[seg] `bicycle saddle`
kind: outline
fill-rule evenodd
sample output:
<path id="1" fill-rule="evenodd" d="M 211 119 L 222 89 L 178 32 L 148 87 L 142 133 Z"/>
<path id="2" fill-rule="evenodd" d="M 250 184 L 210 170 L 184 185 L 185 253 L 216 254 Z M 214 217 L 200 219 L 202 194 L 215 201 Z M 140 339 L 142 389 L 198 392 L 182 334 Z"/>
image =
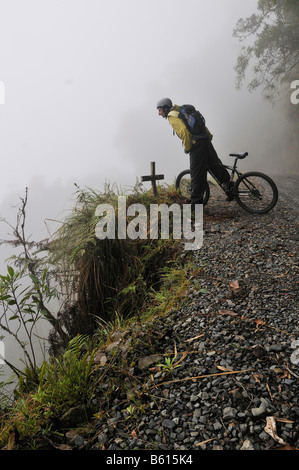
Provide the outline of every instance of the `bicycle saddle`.
<path id="1" fill-rule="evenodd" d="M 246 152 L 241 154 L 237 153 L 232 153 L 228 155 L 234 157 L 241 159 L 244 159 L 248 154 L 248 152 Z"/>

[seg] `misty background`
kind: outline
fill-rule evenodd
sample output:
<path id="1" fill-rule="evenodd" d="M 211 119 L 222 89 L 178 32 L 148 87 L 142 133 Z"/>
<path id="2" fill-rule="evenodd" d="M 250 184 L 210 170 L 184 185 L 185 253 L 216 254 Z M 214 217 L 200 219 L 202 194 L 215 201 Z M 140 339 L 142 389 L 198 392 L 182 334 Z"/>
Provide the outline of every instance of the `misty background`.
<path id="1" fill-rule="evenodd" d="M 214 138 L 213 143 L 223 163 L 231 163 L 228 153 L 248 151 L 250 156 L 239 164 L 241 170 L 259 170 L 271 174 L 299 172 L 292 162 L 291 128 L 282 102 L 274 107 L 263 99 L 259 93 L 251 94 L 245 89 L 236 92 L 234 68 L 241 44 L 231 35 L 238 19 L 248 17 L 256 10 L 257 0 L 185 0 L 86 0 L 0 0 L 0 80 L 5 85 L 5 103 L 0 106 L 0 156 L 1 160 L 0 215 L 14 225 L 21 197 L 25 196 L 25 188 L 29 187 L 29 200 L 27 208 L 27 235 L 36 240 L 47 238 L 55 220 L 63 221 L 74 200 L 75 184 L 103 191 L 105 181 L 125 189 L 134 186 L 137 178 L 149 173 L 151 160 L 156 162 L 156 172 L 165 174 L 165 182 L 171 184 L 178 173 L 189 166 L 189 159 L 167 121 L 157 116 L 156 103 L 161 97 L 170 97 L 175 104 L 191 103 L 201 111 Z M 4 260 L 10 255 L 5 245 L 0 245 L 0 274 L 6 271 Z M 9 227 L 0 222 L 0 239 L 8 239 Z"/>

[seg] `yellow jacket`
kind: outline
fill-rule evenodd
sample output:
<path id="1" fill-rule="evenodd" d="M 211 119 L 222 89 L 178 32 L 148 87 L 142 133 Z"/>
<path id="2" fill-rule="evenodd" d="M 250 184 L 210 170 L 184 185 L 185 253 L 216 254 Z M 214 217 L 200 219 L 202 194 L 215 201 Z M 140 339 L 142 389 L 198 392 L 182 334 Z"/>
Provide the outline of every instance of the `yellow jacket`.
<path id="1" fill-rule="evenodd" d="M 183 143 L 185 152 L 189 152 L 191 150 L 192 146 L 192 145 L 196 143 L 196 141 L 192 139 L 192 135 L 182 120 L 178 117 L 180 108 L 178 105 L 174 105 L 170 112 L 169 112 L 167 117 L 171 125 L 175 132 L 182 141 Z M 210 133 L 206 127 L 206 130 L 211 141 L 213 136 Z"/>

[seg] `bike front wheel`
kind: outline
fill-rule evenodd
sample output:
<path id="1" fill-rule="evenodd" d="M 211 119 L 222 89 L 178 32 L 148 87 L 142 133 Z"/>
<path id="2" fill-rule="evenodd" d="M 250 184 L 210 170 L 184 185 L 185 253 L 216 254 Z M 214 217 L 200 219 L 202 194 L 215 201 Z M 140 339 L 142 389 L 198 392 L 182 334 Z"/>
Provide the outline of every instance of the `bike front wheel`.
<path id="1" fill-rule="evenodd" d="M 273 180 L 265 174 L 258 172 L 247 172 L 239 177 L 235 184 L 234 190 L 236 202 L 245 210 L 250 213 L 261 214 L 265 214 L 274 208 L 278 200 L 278 190 Z"/>
<path id="2" fill-rule="evenodd" d="M 191 179 L 190 170 L 184 170 L 177 176 L 176 181 L 176 191 L 188 200 L 191 200 Z M 208 201 L 210 196 L 210 190 L 208 182 L 206 182 L 205 185 L 204 193 L 203 198 L 203 205 L 207 204 Z"/>

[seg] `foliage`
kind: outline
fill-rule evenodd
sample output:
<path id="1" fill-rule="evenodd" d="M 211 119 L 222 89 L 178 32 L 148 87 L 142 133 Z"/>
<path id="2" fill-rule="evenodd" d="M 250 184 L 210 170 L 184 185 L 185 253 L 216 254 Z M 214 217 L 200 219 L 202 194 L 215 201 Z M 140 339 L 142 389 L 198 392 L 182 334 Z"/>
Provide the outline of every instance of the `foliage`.
<path id="1" fill-rule="evenodd" d="M 192 268 L 188 260 L 185 260 L 185 264 L 183 265 L 173 263 L 171 266 L 165 266 L 161 271 L 161 284 L 158 290 L 152 287 L 150 293 L 147 307 L 151 315 L 159 313 L 160 315 L 165 313 L 175 307 L 178 306 L 187 293 L 190 286 L 189 275 L 192 269 L 195 276 L 198 272 Z"/>
<path id="2" fill-rule="evenodd" d="M 20 381 L 18 393 L 15 394 L 15 402 L 3 413 L 2 420 L 0 414 L 0 446 L 9 442 L 9 436 L 18 434 L 23 442 L 33 443 L 35 436 L 48 435 L 59 432 L 59 427 L 55 427 L 63 413 L 73 406 L 78 405 L 87 407 L 96 393 L 101 387 L 101 383 L 111 380 L 109 390 L 104 392 L 106 396 L 97 411 L 97 415 L 101 416 L 107 412 L 107 404 L 114 389 L 118 389 L 121 381 L 126 391 L 127 398 L 123 402 L 128 404 L 124 409 L 127 419 L 137 419 L 143 409 L 142 391 L 135 387 L 136 383 L 133 376 L 131 386 L 128 380 L 122 382 L 122 372 L 127 378 L 132 376 L 127 372 L 131 366 L 131 354 L 129 354 L 127 364 L 124 359 L 114 364 L 112 358 L 105 369 L 98 369 L 93 360 L 95 353 L 103 339 L 97 332 L 91 339 L 84 335 L 79 335 L 70 341 L 68 348 L 63 354 L 56 358 L 52 357 L 37 368 L 37 379 L 36 383 L 30 382 L 31 388 L 27 384 L 23 388 L 23 380 Z M 152 290 L 152 300 L 141 313 L 142 325 L 153 323 L 153 317 L 156 317 L 158 324 L 161 315 L 185 299 L 191 282 L 198 277 L 197 273 L 187 261 L 186 266 L 168 268 L 164 270 L 163 287 L 157 291 Z M 134 318 L 126 321 L 117 317 L 114 325 L 110 323 L 104 326 L 109 339 L 115 326 L 120 331 L 127 328 L 130 320 L 134 322 Z M 175 355 L 173 359 L 165 358 L 165 364 L 159 364 L 163 371 L 170 373 L 179 366 L 181 359 L 177 361 L 177 352 L 175 347 Z M 140 337 L 141 349 L 144 345 L 146 325 Z M 135 333 L 138 337 L 139 327 Z M 139 348 L 137 340 L 135 346 Z M 151 342 L 146 334 L 147 341 Z"/>
<path id="3" fill-rule="evenodd" d="M 0 366 L 0 410 L 5 408 L 9 403 L 13 401 L 12 393 L 9 389 L 12 384 L 13 386 L 13 378 L 4 378 L 4 381 L 1 381 L 1 376 L 5 375 L 4 374 Z"/>
<path id="4" fill-rule="evenodd" d="M 33 399 L 39 404 L 45 406 L 50 405 L 57 411 L 62 409 L 66 409 L 77 402 L 86 402 L 93 392 L 93 382 L 91 372 L 94 355 L 94 351 L 90 351 L 88 338 L 83 335 L 79 335 L 70 341 L 69 345 L 65 353 L 58 358 L 52 358 L 41 366 L 39 374 L 39 383 L 37 391 L 33 395 Z"/>
<path id="5" fill-rule="evenodd" d="M 167 357 L 165 357 L 165 361 L 164 363 L 160 363 L 157 365 L 163 369 L 161 370 L 166 370 L 167 372 L 171 372 L 175 369 L 181 366 L 176 362 L 176 357 L 175 355 L 172 359 Z"/>
<path id="6" fill-rule="evenodd" d="M 148 239 L 109 239 L 99 240 L 95 235 L 95 229 L 99 219 L 95 212 L 99 204 L 113 205 L 118 219 L 118 192 L 107 186 L 102 194 L 90 189 L 77 191 L 75 207 L 51 241 L 37 243 L 27 240 L 25 233 L 26 209 L 28 190 L 18 213 L 16 227 L 11 227 L 15 238 L 13 242 L 1 241 L 1 243 L 11 243 L 16 247 L 21 247 L 21 254 L 12 258 L 16 267 L 9 265 L 6 274 L 0 276 L 0 299 L 2 310 L 0 321 L 1 329 L 13 336 L 23 350 L 25 358 L 26 372 L 18 370 L 13 364 L 6 362 L 18 376 L 24 375 L 23 386 L 30 386 L 32 374 L 36 367 L 35 351 L 33 345 L 34 333 L 37 322 L 42 318 L 47 320 L 53 328 L 50 334 L 50 354 L 59 355 L 67 345 L 69 340 L 79 334 L 91 334 L 101 325 L 112 323 L 118 318 L 126 319 L 132 315 L 137 316 L 142 306 L 150 297 L 153 285 L 156 292 L 162 280 L 161 271 L 167 263 L 176 263 L 182 246 L 174 240 Z M 175 191 L 161 190 L 158 198 L 136 186 L 127 197 L 127 207 L 135 203 L 144 205 L 149 210 L 150 204 L 181 202 Z M 49 306 L 52 298 L 61 302 L 57 312 L 53 312 Z M 19 331 L 25 332 L 26 340 L 19 338 Z M 126 216 L 128 224 L 131 219 Z"/>
<path id="7" fill-rule="evenodd" d="M 241 42 L 254 37 L 254 42 L 242 48 L 241 52 L 237 60 L 237 64 L 235 68 L 237 75 L 237 87 L 240 88 L 245 78 L 245 75 L 251 61 L 255 61 L 254 70 L 254 77 L 250 82 L 248 86 L 250 92 L 262 86 L 265 97 L 274 100 L 283 82 L 289 81 L 288 86 L 296 77 L 298 80 L 299 66 L 299 5 L 298 0 L 258 0 L 258 13 L 254 13 L 248 18 L 239 20 L 233 33 Z"/>
<path id="8" fill-rule="evenodd" d="M 94 351 L 91 347 L 89 340 L 84 335 L 79 335 L 70 342 L 68 347 L 64 354 L 58 358 L 53 358 L 47 362 L 44 362 L 41 367 L 37 369 L 38 382 L 30 393 L 23 393 L 21 389 L 13 406 L 4 413 L 2 427 L 0 422 L 0 445 L 6 442 L 9 436 L 12 431 L 17 432 L 20 438 L 33 435 L 42 428 L 47 426 L 52 418 L 65 411 L 70 407 L 78 403 L 86 405 L 93 394 L 95 385 L 92 370 Z"/>
<path id="9" fill-rule="evenodd" d="M 28 188 L 24 197 L 20 199 L 22 203 L 17 215 L 17 219 L 15 227 L 2 218 L 1 221 L 9 225 L 12 230 L 14 238 L 13 240 L 0 240 L 1 244 L 9 244 L 16 248 L 21 248 L 19 255 L 12 256 L 8 265 L 6 274 L 0 274 L 0 329 L 12 337 L 20 347 L 24 354 L 26 372 L 19 370 L 15 365 L 10 363 L 4 358 L 5 363 L 9 366 L 18 377 L 27 375 L 34 380 L 34 372 L 37 366 L 36 355 L 36 348 L 34 348 L 34 341 L 37 337 L 35 331 L 37 325 L 41 319 L 46 319 L 67 345 L 65 332 L 61 328 L 55 314 L 51 312 L 48 306 L 51 299 L 57 297 L 57 290 L 52 286 L 53 275 L 48 268 L 45 252 L 46 241 L 36 243 L 26 238 L 25 230 L 26 216 L 26 207 L 28 199 Z"/>
<path id="10" fill-rule="evenodd" d="M 149 297 L 152 286 L 158 286 L 161 281 L 161 271 L 170 260 L 175 263 L 182 249 L 180 244 L 173 240 L 169 240 L 157 239 L 151 240 L 149 234 L 146 239 L 117 238 L 113 239 L 107 238 L 99 240 L 95 235 L 96 225 L 100 219 L 96 215 L 97 207 L 101 204 L 110 204 L 114 207 L 117 223 L 119 219 L 118 194 L 107 187 L 104 193 L 97 192 L 93 190 L 78 190 L 77 203 L 69 217 L 57 232 L 53 241 L 50 246 L 49 261 L 59 268 L 60 279 L 63 283 L 63 287 L 68 297 L 68 308 L 59 314 L 59 322 L 67 329 L 71 336 L 81 333 L 86 334 L 92 334 L 99 323 L 99 319 L 104 323 L 113 322 L 115 318 L 127 318 L 137 313 Z M 174 197 L 178 198 L 175 192 L 166 191 L 160 195 L 159 200 L 147 192 L 135 188 L 127 197 L 127 207 L 133 204 L 141 204 L 148 209 L 151 203 L 173 202 Z M 53 336 L 51 340 L 54 347 L 59 347 L 59 338 Z M 130 222 L 130 217 L 126 214 L 126 224 Z"/>
<path id="11" fill-rule="evenodd" d="M 188 289 L 188 279 L 191 270 L 188 253 L 182 253 L 182 244 L 171 239 L 171 226 L 169 239 L 99 240 L 95 237 L 95 226 L 99 219 L 95 216 L 97 205 L 104 203 L 113 204 L 117 213 L 117 193 L 106 189 L 105 194 L 90 190 L 78 191 L 77 203 L 72 213 L 55 235 L 53 241 L 47 245 L 48 255 L 42 259 L 33 256 L 30 252 L 24 234 L 18 239 L 23 245 L 25 255 L 19 264 L 19 269 L 9 266 L 6 274 L 1 277 L 0 297 L 6 309 L 6 324 L 15 323 L 27 329 L 30 339 L 32 326 L 41 315 L 53 324 L 52 339 L 59 347 L 52 356 L 39 367 L 32 358 L 34 351 L 23 353 L 28 356 L 26 369 L 19 374 L 19 382 L 13 405 L 7 404 L 0 414 L 0 444 L 5 444 L 13 433 L 23 437 L 43 434 L 67 409 L 77 404 L 86 405 L 94 394 L 95 387 L 99 387 L 99 380 L 95 379 L 93 361 L 94 351 L 90 338 L 98 344 L 109 337 L 115 328 L 125 328 L 126 322 L 146 321 L 150 317 L 159 316 L 176 306 L 184 297 Z M 182 202 L 175 191 L 161 190 L 158 200 L 149 193 L 135 189 L 127 198 L 127 206 L 137 202 L 149 208 L 151 204 Z M 61 292 L 68 298 L 64 308 L 59 310 L 57 317 L 46 307 L 47 300 L 57 296 L 57 292 Z M 131 418 L 141 407 L 135 403 L 126 410 Z M 55 278 L 55 290 L 49 281 L 49 272 Z M 24 275 L 28 282 L 24 285 Z M 169 364 L 171 370 L 176 365 Z"/>
<path id="12" fill-rule="evenodd" d="M 0 318 L 0 325 L 1 329 L 13 336 L 19 346 L 23 350 L 26 362 L 31 369 L 35 371 L 36 365 L 36 356 L 33 343 L 34 335 L 34 329 L 38 320 L 47 312 L 43 312 L 38 295 L 41 293 L 50 298 L 54 293 L 48 291 L 48 286 L 46 282 L 46 269 L 43 273 L 41 281 L 31 273 L 30 278 L 32 282 L 29 286 L 24 287 L 24 271 L 15 271 L 12 266 L 7 265 L 7 275 L 0 275 L 0 301 L 2 305 L 2 312 Z M 26 341 L 21 339 L 18 334 L 21 329 L 26 333 Z M 14 371 L 20 374 L 16 367 L 13 367 Z"/>

